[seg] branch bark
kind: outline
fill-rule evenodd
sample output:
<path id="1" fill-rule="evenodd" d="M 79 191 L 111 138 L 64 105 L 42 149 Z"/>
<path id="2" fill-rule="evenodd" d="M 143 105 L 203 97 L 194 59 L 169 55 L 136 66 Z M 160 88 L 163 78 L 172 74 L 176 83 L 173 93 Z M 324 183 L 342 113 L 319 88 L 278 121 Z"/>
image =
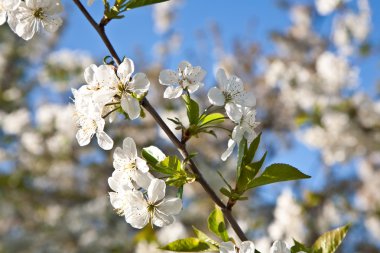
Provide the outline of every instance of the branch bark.
<path id="1" fill-rule="evenodd" d="M 205 179 L 199 169 L 196 165 L 192 159 L 189 159 L 189 154 L 186 148 L 186 145 L 179 140 L 170 129 L 163 120 L 157 112 L 149 102 L 147 98 L 144 98 L 141 103 L 144 109 L 148 111 L 157 123 L 166 134 L 177 149 L 183 158 L 189 161 L 189 165 L 194 174 L 197 176 L 197 180 L 216 205 L 220 207 L 229 223 L 242 242 L 248 240 L 245 234 L 242 230 L 233 216 L 231 211 L 223 202 L 217 195 Z M 101 21 L 99 24 L 95 21 L 91 15 L 79 0 L 72 0 L 77 6 L 89 22 L 97 32 L 103 41 L 105 45 L 117 63 L 117 64 L 121 64 L 121 60 L 105 32 L 105 26 Z"/>

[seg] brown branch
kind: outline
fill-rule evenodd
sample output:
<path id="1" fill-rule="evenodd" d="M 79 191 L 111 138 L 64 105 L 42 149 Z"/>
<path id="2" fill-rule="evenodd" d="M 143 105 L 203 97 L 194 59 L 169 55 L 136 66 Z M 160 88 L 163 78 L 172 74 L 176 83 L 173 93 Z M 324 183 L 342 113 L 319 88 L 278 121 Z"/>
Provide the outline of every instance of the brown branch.
<path id="1" fill-rule="evenodd" d="M 211 198 L 216 205 L 220 207 L 231 226 L 239 238 L 243 241 L 248 240 L 246 236 L 242 230 L 233 216 L 231 212 L 214 191 L 204 178 L 202 174 L 192 159 L 189 159 L 189 155 L 187 150 L 185 144 L 180 141 L 174 134 L 166 124 L 157 112 L 152 106 L 149 102 L 145 97 L 142 101 L 142 105 L 151 115 L 162 129 L 167 135 L 171 141 L 176 147 L 184 159 L 189 160 L 189 165 L 194 174 L 196 174 L 198 183 L 199 182 L 206 192 Z M 98 33 L 102 39 L 112 56 L 116 61 L 119 65 L 121 61 L 114 48 L 106 35 L 103 23 L 99 24 L 98 25 L 83 5 L 79 0 L 72 0 L 78 7 L 90 23 Z"/>

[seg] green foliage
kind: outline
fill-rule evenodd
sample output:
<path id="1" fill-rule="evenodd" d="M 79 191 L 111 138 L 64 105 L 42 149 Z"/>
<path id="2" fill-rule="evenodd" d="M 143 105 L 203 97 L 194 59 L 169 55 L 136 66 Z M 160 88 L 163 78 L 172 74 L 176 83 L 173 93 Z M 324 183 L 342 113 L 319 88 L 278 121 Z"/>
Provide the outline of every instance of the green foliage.
<path id="1" fill-rule="evenodd" d="M 213 129 L 214 128 L 220 128 L 226 130 L 228 130 L 221 127 L 217 124 L 223 123 L 225 119 L 224 115 L 220 113 L 208 113 L 208 109 L 212 107 L 210 107 L 200 114 L 200 109 L 199 105 L 196 101 L 191 98 L 189 94 L 186 94 L 182 96 L 183 101 L 184 100 L 187 111 L 187 115 L 189 122 L 189 127 L 184 126 L 179 118 L 168 118 L 176 125 L 175 130 L 182 130 L 182 142 L 186 142 L 193 136 L 197 137 L 201 133 L 205 133 L 213 135 L 215 137 L 217 137 Z"/>
<path id="2" fill-rule="evenodd" d="M 127 11 L 129 11 L 128 10 L 141 7 L 154 4 L 164 2 L 169 0 L 129 0 L 131 1 L 123 0 L 115 0 L 114 4 L 111 6 L 107 0 L 103 0 L 105 10 L 104 11 L 104 16 L 106 21 L 107 19 L 106 23 L 113 19 L 120 19 L 124 17 L 125 16 L 120 14 Z"/>
<path id="3" fill-rule="evenodd" d="M 216 247 L 217 250 L 218 248 L 218 243 L 209 237 L 203 232 L 199 230 L 195 227 L 193 225 L 193 230 L 197 237 L 199 239 L 212 245 Z"/>
<path id="4" fill-rule="evenodd" d="M 312 248 L 312 252 L 315 253 L 326 253 L 335 252 L 342 242 L 346 235 L 350 227 L 350 225 L 345 225 L 347 226 L 340 227 L 331 231 L 327 232 L 318 238 L 316 242 L 313 244 Z"/>
<path id="5" fill-rule="evenodd" d="M 153 170 L 163 174 L 168 175 L 166 180 L 166 184 L 180 188 L 185 184 L 195 182 L 196 176 L 185 169 L 184 165 L 177 156 L 170 156 L 166 157 L 163 161 L 159 161 L 150 153 L 144 147 L 142 150 L 142 157 L 146 160 L 148 164 Z M 182 195 L 182 190 L 178 192 L 180 197 Z"/>
<path id="6" fill-rule="evenodd" d="M 211 244 L 207 242 L 197 238 L 195 238 L 189 237 L 191 238 L 180 239 L 170 243 L 165 246 L 161 247 L 160 249 L 164 250 L 168 250 L 178 252 L 203 252 L 218 251 L 218 248 Z"/>
<path id="7" fill-rule="evenodd" d="M 210 231 L 211 231 L 224 241 L 229 241 L 229 237 L 227 231 L 224 219 L 224 217 L 223 213 L 219 207 L 215 207 L 215 208 L 210 215 L 208 219 L 208 227 Z"/>
<path id="8" fill-rule="evenodd" d="M 237 168 L 237 180 L 235 190 L 224 180 L 229 189 L 223 187 L 220 190 L 221 193 L 229 198 L 232 205 L 238 200 L 245 200 L 248 198 L 241 196 L 248 190 L 260 186 L 278 182 L 310 178 L 310 176 L 304 174 L 297 169 L 287 164 L 273 164 L 267 167 L 261 175 L 257 176 L 265 161 L 267 153 L 265 152 L 259 161 L 254 161 L 259 145 L 261 138 L 261 134 L 259 134 L 248 147 L 247 142 L 244 138 L 239 144 Z"/>
<path id="9" fill-rule="evenodd" d="M 248 188 L 253 188 L 264 185 L 280 182 L 286 181 L 304 179 L 309 178 L 311 177 L 301 172 L 297 169 L 290 165 L 286 164 L 282 164 L 278 163 L 279 164 L 273 164 L 267 167 L 262 174 L 258 177 L 254 179 L 249 183 Z"/>
<path id="10" fill-rule="evenodd" d="M 350 225 L 346 225 L 346 226 L 341 227 L 331 231 L 325 233 L 318 238 L 311 248 L 306 247 L 306 246 L 301 243 L 294 240 L 295 245 L 291 247 L 291 253 L 297 253 L 302 251 L 308 253 L 332 253 L 336 251 L 344 239 L 350 227 Z"/>

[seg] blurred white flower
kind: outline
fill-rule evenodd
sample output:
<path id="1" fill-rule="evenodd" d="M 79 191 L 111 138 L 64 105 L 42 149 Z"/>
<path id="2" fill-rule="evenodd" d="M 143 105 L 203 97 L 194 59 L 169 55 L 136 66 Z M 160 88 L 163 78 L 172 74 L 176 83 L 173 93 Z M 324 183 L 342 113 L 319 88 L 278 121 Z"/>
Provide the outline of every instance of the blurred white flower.
<path id="1" fill-rule="evenodd" d="M 26 0 L 25 2 L 21 2 L 18 8 L 11 14 L 12 20 L 9 19 L 8 22 L 11 28 L 14 32 L 25 40 L 29 40 L 33 37 L 35 33 L 41 31 L 42 28 L 49 32 L 56 32 L 62 24 L 62 18 L 56 15 L 61 13 L 63 9 L 60 0 L 42 0 L 38 1 L 30 0 Z"/>
<path id="2" fill-rule="evenodd" d="M 342 0 L 316 0 L 315 2 L 316 8 L 319 14 L 323 15 L 327 15 L 331 13 L 338 7 Z"/>
<path id="3" fill-rule="evenodd" d="M 94 2 L 96 0 L 88 0 L 87 3 L 90 7 Z"/>
<path id="4" fill-rule="evenodd" d="M 238 253 L 236 252 L 243 253 L 254 253 L 255 251 L 255 247 L 254 243 L 250 241 L 246 241 L 242 242 L 238 250 L 233 243 L 229 241 L 230 242 L 224 242 L 220 243 L 220 249 L 219 247 L 220 253 Z"/>
<path id="5" fill-rule="evenodd" d="M 203 86 L 202 82 L 206 74 L 206 72 L 199 66 L 193 67 L 190 63 L 186 61 L 182 61 L 179 65 L 177 72 L 168 69 L 160 72 L 159 78 L 159 82 L 163 85 L 168 86 L 164 93 L 164 98 L 172 99 L 177 98 L 182 95 L 184 89 L 190 93 L 192 93 L 199 89 L 198 88 Z"/>
<path id="6" fill-rule="evenodd" d="M 317 73 L 323 82 L 324 82 L 321 86 L 322 89 L 331 94 L 341 91 L 341 89 L 355 85 L 357 82 L 357 72 L 351 69 L 346 59 L 342 57 L 337 56 L 330 52 L 326 51 L 318 57 L 316 64 Z"/>
<path id="7" fill-rule="evenodd" d="M 273 240 L 280 240 L 284 238 L 290 243 L 292 242 L 291 237 L 299 241 L 303 241 L 306 237 L 306 233 L 305 222 L 302 217 L 302 207 L 297 203 L 293 197 L 292 193 L 289 189 L 285 189 L 277 199 L 276 207 L 274 211 L 274 220 L 268 227 L 268 232 L 270 236 Z M 282 245 L 285 243 L 278 243 L 275 245 Z"/>
<path id="8" fill-rule="evenodd" d="M 270 253 L 290 253 L 290 250 L 285 242 L 281 241 L 275 241 L 270 249 Z"/>
<path id="9" fill-rule="evenodd" d="M 25 108 L 21 108 L 16 111 L 7 114 L 0 119 L 2 126 L 3 131 L 7 134 L 13 134 L 17 135 L 21 134 L 24 129 L 30 122 L 30 116 L 29 111 Z"/>
<path id="10" fill-rule="evenodd" d="M 255 106 L 256 102 L 256 98 L 251 93 L 247 93 L 244 89 L 244 85 L 240 78 L 233 76 L 227 78 L 224 69 L 219 69 L 216 74 L 216 78 L 221 88 L 215 87 L 211 88 L 208 93 L 208 97 L 211 104 L 219 106 L 225 106 L 226 112 L 229 118 L 234 121 L 239 120 L 241 116 L 238 106 L 244 106 L 251 107 Z"/>
<path id="11" fill-rule="evenodd" d="M 124 211 L 126 220 L 132 227 L 137 228 L 141 228 L 145 227 L 150 220 L 154 225 L 161 227 L 166 226 L 174 222 L 174 216 L 180 212 L 182 208 L 182 202 L 180 198 L 175 198 L 165 199 L 166 184 L 163 180 L 157 179 L 153 179 L 150 184 L 147 190 L 147 194 L 145 197 L 142 192 L 138 191 L 132 191 L 128 196 L 128 201 L 130 204 Z"/>

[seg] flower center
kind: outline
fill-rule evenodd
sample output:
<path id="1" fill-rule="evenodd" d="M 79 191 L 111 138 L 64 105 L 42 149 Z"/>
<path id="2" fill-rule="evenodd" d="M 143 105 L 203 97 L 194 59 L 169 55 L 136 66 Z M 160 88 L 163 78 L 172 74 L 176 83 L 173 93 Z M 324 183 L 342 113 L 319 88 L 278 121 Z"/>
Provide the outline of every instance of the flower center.
<path id="1" fill-rule="evenodd" d="M 35 18 L 39 19 L 43 19 L 44 17 L 44 12 L 42 8 L 39 8 L 35 10 L 33 15 L 34 15 Z"/>
<path id="2" fill-rule="evenodd" d="M 228 102 L 232 101 L 233 97 L 231 93 L 224 91 L 222 92 L 225 98 L 225 102 L 226 101 L 225 103 L 229 103 Z"/>
<path id="3" fill-rule="evenodd" d="M 136 163 L 134 160 L 133 162 L 127 163 L 125 166 L 125 170 L 136 170 L 137 168 Z"/>

